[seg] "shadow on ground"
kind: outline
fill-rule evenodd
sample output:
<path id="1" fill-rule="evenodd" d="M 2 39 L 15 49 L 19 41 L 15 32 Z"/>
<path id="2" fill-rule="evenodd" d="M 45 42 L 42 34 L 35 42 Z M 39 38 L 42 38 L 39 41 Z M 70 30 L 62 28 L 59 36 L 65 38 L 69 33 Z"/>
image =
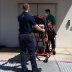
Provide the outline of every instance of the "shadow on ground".
<path id="1" fill-rule="evenodd" d="M 20 62 L 21 64 L 20 59 L 20 54 L 18 54 L 18 55 L 12 58 L 7 61 L 1 61 L 4 63 L 0 64 L 0 69 L 6 71 L 10 71 L 8 72 L 12 71 L 17 72 L 21 72 L 21 66 Z M 27 58 L 27 63 L 29 61 Z M 31 72 L 31 70 L 30 70 L 27 72 Z M 28 63 L 27 64 L 28 66 Z"/>
<path id="2" fill-rule="evenodd" d="M 11 52 L 9 53 L 14 52 L 16 53 L 19 52 L 19 48 L 17 47 L 11 48 L 10 46 L 9 48 L 5 47 L 4 48 L 0 48 L 0 52 Z"/>

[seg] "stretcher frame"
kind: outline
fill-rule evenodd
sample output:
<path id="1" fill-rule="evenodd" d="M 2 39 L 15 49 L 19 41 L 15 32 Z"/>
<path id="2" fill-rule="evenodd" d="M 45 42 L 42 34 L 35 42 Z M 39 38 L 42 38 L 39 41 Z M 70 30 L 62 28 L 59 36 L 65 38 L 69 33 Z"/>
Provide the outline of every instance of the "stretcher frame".
<path id="1" fill-rule="evenodd" d="M 49 58 L 52 57 L 50 56 L 54 54 L 51 52 L 45 52 L 46 48 L 46 41 L 45 43 L 46 32 L 44 33 L 37 31 L 38 32 L 34 32 L 33 31 L 35 38 L 37 44 L 36 45 L 36 51 L 35 55 L 36 53 L 36 58 L 40 61 L 42 60 L 38 57 L 41 56 L 45 57 L 46 58 L 42 61 L 45 63 L 47 63 Z M 39 43 L 40 42 L 42 42 L 43 46 L 42 48 L 44 48 L 42 53 L 38 52 L 39 48 L 40 48 Z M 48 42 L 49 47 L 50 47 L 50 43 Z M 37 35 L 39 36 L 36 36 Z"/>

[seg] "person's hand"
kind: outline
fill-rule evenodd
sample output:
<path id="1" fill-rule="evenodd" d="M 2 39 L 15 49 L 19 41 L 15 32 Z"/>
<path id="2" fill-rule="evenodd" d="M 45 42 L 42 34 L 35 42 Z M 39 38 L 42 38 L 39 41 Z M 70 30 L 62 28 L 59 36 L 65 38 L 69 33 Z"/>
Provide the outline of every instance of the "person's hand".
<path id="1" fill-rule="evenodd" d="M 49 22 L 48 25 L 49 28 L 52 28 L 53 27 L 52 22 Z"/>
<path id="2" fill-rule="evenodd" d="M 45 32 L 45 29 L 42 29 L 42 32 Z"/>

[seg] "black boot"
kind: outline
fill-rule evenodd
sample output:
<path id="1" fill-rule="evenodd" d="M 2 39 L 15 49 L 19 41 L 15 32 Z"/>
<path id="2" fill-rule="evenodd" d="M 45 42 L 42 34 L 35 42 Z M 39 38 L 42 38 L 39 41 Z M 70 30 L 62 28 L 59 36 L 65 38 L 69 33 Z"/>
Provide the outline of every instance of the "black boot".
<path id="1" fill-rule="evenodd" d="M 22 67 L 21 72 L 28 72 L 28 68 L 24 69 Z"/>
<path id="2" fill-rule="evenodd" d="M 31 72 L 41 72 L 43 70 L 40 68 L 36 68 L 38 69 L 35 69 Z"/>
<path id="3" fill-rule="evenodd" d="M 53 50 L 52 48 L 53 55 L 56 55 L 55 47 Z"/>
<path id="4" fill-rule="evenodd" d="M 56 51 L 53 51 L 53 55 L 56 55 Z"/>

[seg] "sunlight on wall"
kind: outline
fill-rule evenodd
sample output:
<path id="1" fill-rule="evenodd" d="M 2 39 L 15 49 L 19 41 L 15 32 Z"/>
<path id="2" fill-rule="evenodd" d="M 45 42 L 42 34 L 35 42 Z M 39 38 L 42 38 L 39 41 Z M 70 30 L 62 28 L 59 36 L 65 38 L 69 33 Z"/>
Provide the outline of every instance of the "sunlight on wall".
<path id="1" fill-rule="evenodd" d="M 63 21 L 57 33 L 56 40 L 57 47 L 62 47 L 60 46 L 65 47 L 72 47 L 72 28 L 71 30 L 72 26 L 72 4 L 71 6 Z"/>

